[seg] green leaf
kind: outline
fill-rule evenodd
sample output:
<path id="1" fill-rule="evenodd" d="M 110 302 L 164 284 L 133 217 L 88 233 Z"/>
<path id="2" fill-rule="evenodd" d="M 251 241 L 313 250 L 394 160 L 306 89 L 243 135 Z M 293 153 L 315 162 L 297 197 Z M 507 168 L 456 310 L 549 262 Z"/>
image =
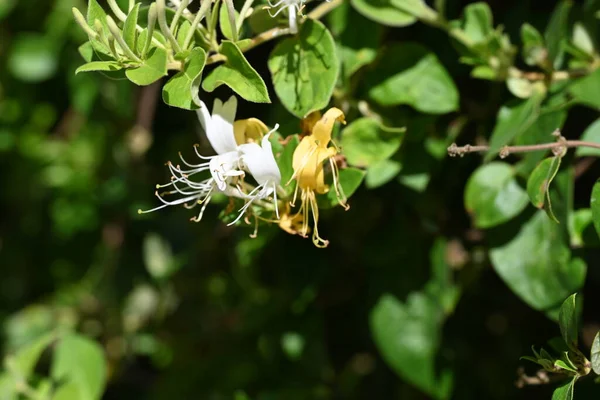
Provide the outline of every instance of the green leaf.
<path id="1" fill-rule="evenodd" d="M 8 368 L 11 373 L 16 375 L 21 379 L 28 380 L 44 350 L 45 350 L 57 336 L 53 333 L 49 333 L 38 337 L 34 340 L 18 350 L 16 354 L 8 357 Z"/>
<path id="2" fill-rule="evenodd" d="M 370 189 L 373 189 L 381 186 L 389 182 L 398 175 L 402 168 L 402 164 L 396 160 L 386 159 L 372 164 L 368 167 L 365 179 L 365 186 Z"/>
<path id="3" fill-rule="evenodd" d="M 502 106 L 498 114 L 496 125 L 490 139 L 490 149 L 485 158 L 486 161 L 493 159 L 503 146 L 507 145 L 513 140 L 525 132 L 537 119 L 539 115 L 541 102 L 545 96 L 537 91 L 533 96 L 526 100 L 512 101 Z"/>
<path id="4" fill-rule="evenodd" d="M 513 292 L 530 306 L 541 311 L 549 311 L 557 308 L 571 294 L 581 289 L 584 283 L 587 266 L 581 259 L 571 259 L 571 253 L 567 245 L 564 241 L 560 226 L 548 219 L 543 212 L 538 211 L 530 220 L 523 225 L 518 233 L 507 243 L 494 248 L 490 252 L 490 257 L 495 270 Z"/>
<path id="5" fill-rule="evenodd" d="M 199 91 L 202 74 L 206 61 L 206 52 L 201 48 L 197 47 L 191 51 L 183 66 L 183 70 L 175 75 L 167 82 L 163 88 L 162 95 L 163 100 L 166 104 L 177 107 L 190 110 L 196 109 L 200 107 Z"/>
<path id="6" fill-rule="evenodd" d="M 375 60 L 383 31 L 383 29 L 381 25 L 366 19 L 357 12 L 345 2 L 342 7 L 338 7 L 337 11 L 345 14 L 343 17 L 345 25 L 337 41 L 338 45 L 338 52 L 342 67 L 342 72 L 345 79 L 348 79 L 362 67 L 369 64 Z M 361 26 L 363 29 L 356 29 L 356 26 Z M 364 34 L 365 31 L 370 33 L 367 35 Z"/>
<path id="7" fill-rule="evenodd" d="M 584 132 L 580 140 L 590 142 L 596 143 L 600 145 L 600 119 L 598 119 L 590 125 Z M 586 156 L 591 156 L 600 157 L 600 149 L 598 149 L 587 147 L 579 147 L 576 151 L 575 155 L 579 157 Z"/>
<path id="8" fill-rule="evenodd" d="M 554 366 L 556 367 L 567 371 L 576 373 L 577 371 L 577 369 L 570 365 L 569 365 L 564 361 L 559 359 L 554 362 Z"/>
<path id="9" fill-rule="evenodd" d="M 553 63 L 554 68 L 560 68 L 562 62 L 564 51 L 564 46 L 568 39 L 568 21 L 571 8 L 573 4 L 572 0 L 563 0 L 558 3 L 555 9 L 548 24 L 544 35 L 547 46 L 548 56 L 549 60 Z"/>
<path id="10" fill-rule="evenodd" d="M 594 185 L 592 191 L 590 203 L 590 206 L 592 213 L 593 222 L 595 229 L 600 237 L 600 179 Z"/>
<path id="11" fill-rule="evenodd" d="M 81 72 L 104 71 L 117 71 L 122 69 L 122 66 L 118 62 L 112 61 L 95 61 L 93 62 L 89 62 L 77 68 L 75 72 L 77 74 Z"/>
<path id="12" fill-rule="evenodd" d="M 16 380 L 12 377 L 11 377 L 9 373 L 5 372 L 0 375 L 0 400 L 19 400 L 18 394 L 16 389 L 17 385 L 16 384 Z"/>
<path id="13" fill-rule="evenodd" d="M 204 80 L 202 84 L 203 89 L 209 92 L 213 91 L 224 83 L 244 99 L 252 102 L 263 103 L 270 103 L 271 101 L 265 84 L 261 77 L 254 68 L 250 65 L 237 45 L 230 41 L 222 41 L 219 52 L 227 57 L 226 62 L 213 70 Z"/>
<path id="14" fill-rule="evenodd" d="M 476 226 L 480 228 L 489 228 L 504 223 L 521 213 L 527 205 L 528 201 L 527 193 L 518 184 L 515 178 L 515 170 L 511 165 L 500 162 L 492 162 L 477 169 L 470 178 L 465 188 L 465 208 L 472 216 Z"/>
<path id="15" fill-rule="evenodd" d="M 289 195 L 290 194 L 293 193 L 295 186 L 295 180 L 288 185 L 287 184 L 293 175 L 293 154 L 300 141 L 298 135 L 293 135 L 285 139 L 287 142 L 280 153 L 275 152 L 277 163 L 280 169 L 281 175 L 281 181 Z M 275 149 L 275 146 L 272 147 Z"/>
<path id="16" fill-rule="evenodd" d="M 51 375 L 54 380 L 65 380 L 70 385 L 76 385 L 78 394 L 80 400 L 100 400 L 105 387 L 107 378 L 107 364 L 102 347 L 95 342 L 83 336 L 75 334 L 71 334 L 64 337 L 58 344 L 55 349 L 53 360 L 51 367 Z M 75 389 L 69 387 L 69 393 L 72 393 Z M 75 397 L 62 397 L 68 400 Z"/>
<path id="17" fill-rule="evenodd" d="M 489 5 L 483 2 L 478 2 L 467 6 L 464 10 L 463 25 L 463 31 L 473 43 L 481 43 L 486 41 L 489 35 L 493 34 L 493 16 Z"/>
<path id="18" fill-rule="evenodd" d="M 366 167 L 374 163 L 382 161 L 389 158 L 399 149 L 404 137 L 405 129 L 384 129 L 379 122 L 371 118 L 361 118 L 354 121 L 342 131 L 341 145 L 347 160 L 350 165 L 361 167 Z"/>
<path id="19" fill-rule="evenodd" d="M 525 63 L 531 66 L 542 65 L 547 56 L 544 39 L 541 34 L 536 28 L 526 22 L 521 28 L 521 39 L 523 43 L 522 55 Z"/>
<path id="20" fill-rule="evenodd" d="M 577 379 L 577 375 L 570 380 L 564 383 L 560 386 L 555 389 L 552 396 L 552 400 L 572 400 L 574 393 L 574 386 Z"/>
<path id="21" fill-rule="evenodd" d="M 34 83 L 44 81 L 54 76 L 58 68 L 59 55 L 56 44 L 51 38 L 35 33 L 18 33 L 10 42 L 11 47 L 6 60 L 6 65 L 10 73 L 16 78 L 25 82 Z"/>
<path id="22" fill-rule="evenodd" d="M 224 37 L 229 40 L 233 40 L 233 30 L 230 23 L 228 11 L 225 2 L 222 1 L 219 14 L 219 23 L 221 31 Z M 239 12 L 235 9 L 235 20 L 237 21 L 239 18 Z"/>
<path id="23" fill-rule="evenodd" d="M 149 51 L 147 59 L 143 61 L 140 67 L 133 69 L 129 69 L 126 71 L 126 75 L 129 80 L 135 84 L 141 86 L 147 86 L 157 81 L 167 74 L 167 52 L 161 48 L 155 47 Z"/>
<path id="24" fill-rule="evenodd" d="M 313 111 L 325 108 L 329 103 L 339 72 L 340 66 L 332 36 L 321 22 L 308 19 L 302 26 L 298 35 L 285 39 L 277 44 L 269 56 L 268 66 L 271 73 L 274 87 L 277 95 L 286 109 L 297 117 L 302 118 Z"/>
<path id="25" fill-rule="evenodd" d="M 420 112 L 435 114 L 444 114 L 458 109 L 459 95 L 456 87 L 451 77 L 435 55 L 424 47 L 416 43 L 404 43 L 402 44 L 395 44 L 387 48 L 379 60 L 378 67 L 369 72 L 366 77 L 366 85 L 369 97 L 382 106 L 394 106 L 402 104 L 410 105 Z"/>
<path id="26" fill-rule="evenodd" d="M 564 301 L 559 312 L 559 324 L 562 337 L 569 348 L 574 351 L 578 351 L 578 341 L 579 329 L 578 316 L 579 308 L 577 304 L 577 298 L 576 294 L 573 294 Z"/>
<path id="27" fill-rule="evenodd" d="M 578 80 L 570 86 L 570 92 L 574 97 L 577 102 L 593 108 L 600 111 L 600 91 L 596 89 L 600 86 L 600 69 L 597 69 L 587 76 Z"/>
<path id="28" fill-rule="evenodd" d="M 94 49 L 91 42 L 88 41 L 83 44 L 78 48 L 78 52 L 87 63 L 91 62 L 93 59 L 94 53 Z"/>
<path id="29" fill-rule="evenodd" d="M 413 292 L 408 298 L 406 304 L 389 294 L 383 295 L 370 313 L 370 326 L 374 341 L 385 362 L 403 379 L 417 387 L 435 399 L 448 399 L 452 386 L 452 378 L 451 371 L 444 369 L 438 374 L 435 363 L 440 340 L 441 326 L 440 309 L 433 299 L 421 292 Z"/>
<path id="30" fill-rule="evenodd" d="M 600 375 L 600 330 L 596 335 L 592 344 L 591 352 L 590 355 L 592 367 L 593 371 L 597 374 Z"/>
<path id="31" fill-rule="evenodd" d="M 135 52 L 137 46 L 136 42 L 137 34 L 136 30 L 138 21 L 139 10 L 141 3 L 137 3 L 134 7 L 129 13 L 123 27 L 123 37 L 126 43 L 131 50 Z"/>
<path id="32" fill-rule="evenodd" d="M 558 171 L 561 163 L 561 157 L 557 156 L 545 159 L 537 166 L 531 174 L 527 182 L 527 193 L 532 204 L 537 208 L 545 210 L 550 218 L 556 222 L 559 222 L 553 212 L 550 196 L 550 186 Z"/>
<path id="33" fill-rule="evenodd" d="M 339 171 L 339 183 L 341 187 L 342 193 L 346 198 L 350 198 L 358 188 L 364 179 L 366 172 L 360 169 L 349 167 L 351 168 L 346 168 Z M 336 207 L 336 206 L 340 205 L 336 191 L 332 185 L 326 195 L 319 198 L 319 207 L 326 208 Z"/>
<path id="34" fill-rule="evenodd" d="M 409 13 L 396 7 L 394 2 L 387 0 L 351 0 L 352 6 L 362 15 L 374 21 L 384 25 L 395 27 L 401 27 L 410 25 L 416 22 L 417 18 Z"/>

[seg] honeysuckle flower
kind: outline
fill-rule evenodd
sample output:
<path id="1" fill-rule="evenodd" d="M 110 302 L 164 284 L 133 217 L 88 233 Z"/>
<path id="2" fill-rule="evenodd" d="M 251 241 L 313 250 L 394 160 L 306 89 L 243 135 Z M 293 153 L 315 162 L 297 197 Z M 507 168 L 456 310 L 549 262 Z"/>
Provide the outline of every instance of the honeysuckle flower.
<path id="1" fill-rule="evenodd" d="M 217 154 L 213 156 L 205 157 L 198 152 L 198 145 L 194 146 L 194 150 L 201 162 L 196 164 L 187 162 L 180 154 L 184 167 L 167 163 L 172 176 L 169 184 L 157 185 L 157 189 L 169 189 L 162 193 L 156 192 L 156 195 L 163 204 L 153 209 L 139 213 L 152 212 L 173 205 L 183 205 L 188 209 L 201 204 L 202 207 L 197 217 L 191 219 L 196 222 L 201 220 L 203 213 L 213 194 L 221 193 L 231 197 L 243 199 L 246 203 L 239 210 L 240 214 L 231 224 L 236 223 L 256 200 L 274 196 L 275 208 L 277 214 L 277 204 L 276 191 L 281 179 L 280 171 L 275 161 L 268 138 L 270 134 L 264 135 L 268 129 L 261 121 L 253 118 L 234 122 L 237 108 L 237 99 L 232 96 L 225 104 L 218 99 L 214 102 L 212 116 L 203 102 L 197 112 L 199 120 L 211 145 Z M 252 187 L 243 181 L 246 172 L 250 173 L 258 184 L 256 188 L 248 189 Z M 210 172 L 210 177 L 198 181 L 199 174 L 206 171 Z M 181 195 L 175 200 L 166 200 L 165 195 Z M 254 143 L 262 138 L 261 145 Z"/>
<path id="2" fill-rule="evenodd" d="M 300 190 L 301 203 L 298 214 L 302 215 L 301 236 L 307 236 L 309 228 L 309 218 L 312 213 L 313 227 L 312 241 L 318 247 L 324 247 L 328 246 L 328 241 L 321 238 L 318 231 L 318 225 L 319 213 L 316 195 L 328 193 L 329 187 L 324 180 L 324 163 L 329 161 L 333 178 L 333 184 L 338 200 L 343 207 L 347 209 L 346 199 L 339 184 L 339 171 L 334 158 L 338 151 L 335 145 L 330 147 L 332 131 L 335 121 L 345 122 L 343 112 L 336 108 L 331 108 L 314 124 L 311 134 L 303 138 L 294 152 L 293 157 L 293 166 L 294 172 L 290 181 L 295 178 L 297 183 L 293 201 L 294 204 Z"/>
<path id="3" fill-rule="evenodd" d="M 298 28 L 297 17 L 299 13 L 300 15 L 306 0 L 280 0 L 275 3 L 273 3 L 269 0 L 269 7 L 266 8 L 269 9 L 274 8 L 278 10 L 272 14 L 270 12 L 271 17 L 275 17 L 279 14 L 284 10 L 287 10 L 288 14 L 289 22 L 289 28 L 291 33 L 294 34 L 298 33 Z"/>

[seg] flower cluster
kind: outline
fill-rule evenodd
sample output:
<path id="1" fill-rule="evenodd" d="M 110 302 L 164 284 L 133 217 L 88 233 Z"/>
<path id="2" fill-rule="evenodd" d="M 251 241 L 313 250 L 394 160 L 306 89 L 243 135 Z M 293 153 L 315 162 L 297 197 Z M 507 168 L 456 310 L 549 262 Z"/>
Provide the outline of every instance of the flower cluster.
<path id="1" fill-rule="evenodd" d="M 201 220 L 205 209 L 213 194 L 220 193 L 245 201 L 237 217 L 230 225 L 239 221 L 256 201 L 272 197 L 273 207 L 278 218 L 277 190 L 281 180 L 281 174 L 274 157 L 269 137 L 278 127 L 267 133 L 268 129 L 261 121 L 254 119 L 235 121 L 237 99 L 233 96 L 224 104 L 218 99 L 214 102 L 212 116 L 203 102 L 197 113 L 200 122 L 212 147 L 217 154 L 209 157 L 199 154 L 197 146 L 193 146 L 197 156 L 202 162 L 195 164 L 188 162 L 179 154 L 184 167 L 167 162 L 172 177 L 169 183 L 162 185 L 157 185 L 157 189 L 165 189 L 162 193 L 157 190 L 156 196 L 164 204 L 151 210 L 138 212 L 143 213 L 155 211 L 173 205 L 183 205 L 187 208 L 192 208 L 198 205 L 202 206 L 198 215 L 191 219 L 197 222 Z M 256 182 L 256 187 L 245 180 L 246 173 L 250 174 Z M 210 177 L 201 180 L 202 172 L 210 172 Z M 175 195 L 175 199 L 169 200 L 165 196 Z"/>
<path id="2" fill-rule="evenodd" d="M 335 121 L 345 122 L 343 112 L 336 108 L 329 109 L 322 117 L 318 114 L 310 116 L 303 121 L 306 134 L 295 149 L 291 161 L 293 172 L 287 186 L 295 182 L 292 199 L 288 198 L 288 192 L 281 185 L 281 173 L 275 158 L 269 138 L 278 127 L 270 131 L 260 120 L 253 118 L 235 121 L 237 101 L 233 96 L 226 103 L 215 100 L 211 115 L 204 103 L 196 113 L 216 156 L 202 156 L 195 145 L 194 150 L 200 162 L 195 164 L 187 161 L 180 155 L 183 166 L 167 163 L 172 176 L 169 183 L 158 185 L 156 195 L 163 205 L 141 213 L 151 212 L 173 205 L 184 205 L 187 209 L 201 205 L 199 213 L 191 220 L 200 222 L 207 205 L 214 194 L 219 193 L 235 199 L 241 199 L 244 203 L 238 210 L 238 214 L 229 225 L 235 224 L 244 217 L 253 217 L 257 225 L 259 221 L 278 224 L 280 228 L 289 233 L 307 237 L 312 229 L 312 242 L 318 247 L 326 247 L 329 242 L 320 236 L 318 228 L 319 212 L 317 197 L 331 190 L 325 181 L 326 170 L 330 171 L 336 196 L 340 204 L 347 209 L 346 199 L 339 181 L 339 172 L 336 160 L 338 149 L 333 143 L 331 136 Z M 295 203 L 299 196 L 300 204 L 296 210 Z M 265 217 L 265 211 L 270 212 L 272 217 Z"/>

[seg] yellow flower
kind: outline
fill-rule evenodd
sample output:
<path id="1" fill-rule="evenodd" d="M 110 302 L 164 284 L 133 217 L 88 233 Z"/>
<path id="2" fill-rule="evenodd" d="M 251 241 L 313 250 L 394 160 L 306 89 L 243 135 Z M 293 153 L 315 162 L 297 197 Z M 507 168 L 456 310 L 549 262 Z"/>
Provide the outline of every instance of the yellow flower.
<path id="1" fill-rule="evenodd" d="M 324 180 L 324 162 L 329 161 L 333 178 L 333 184 L 338 200 L 343 207 L 347 209 L 346 200 L 339 184 L 339 172 L 334 157 L 338 152 L 337 146 L 330 147 L 332 130 L 335 122 L 339 121 L 345 123 L 343 112 L 336 108 L 331 108 L 314 124 L 311 134 L 303 138 L 293 154 L 293 165 L 294 173 L 291 179 L 296 179 L 297 184 L 293 202 L 294 204 L 300 190 L 301 206 L 296 216 L 302 215 L 301 235 L 306 237 L 309 230 L 309 215 L 312 214 L 314 227 L 312 237 L 313 243 L 318 247 L 324 247 L 328 246 L 328 241 L 321 238 L 318 231 L 318 225 L 319 213 L 316 195 L 328 193 L 329 187 Z"/>
<path id="2" fill-rule="evenodd" d="M 240 145 L 248 143 L 256 142 L 260 142 L 264 135 L 268 133 L 269 131 L 268 127 L 259 119 L 253 118 L 242 120 L 238 120 L 233 123 L 234 135 L 237 144 Z"/>

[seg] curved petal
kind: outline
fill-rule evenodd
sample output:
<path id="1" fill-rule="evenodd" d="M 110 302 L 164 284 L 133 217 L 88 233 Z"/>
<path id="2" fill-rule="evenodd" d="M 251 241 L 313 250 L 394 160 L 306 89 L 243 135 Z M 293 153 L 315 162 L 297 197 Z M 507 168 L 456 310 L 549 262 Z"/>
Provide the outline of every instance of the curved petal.
<path id="1" fill-rule="evenodd" d="M 223 154 L 236 150 L 237 145 L 235 141 L 233 126 L 237 107 L 237 98 L 233 95 L 228 101 L 224 103 L 219 99 L 215 99 L 212 112 L 211 123 L 207 128 L 206 132 L 208 140 L 217 154 Z"/>
<path id="2" fill-rule="evenodd" d="M 235 139 L 237 144 L 240 145 L 248 143 L 252 141 L 257 142 L 266 134 L 270 131 L 263 122 L 256 118 L 248 118 L 250 119 L 239 120 L 234 122 L 234 133 Z"/>
<path id="3" fill-rule="evenodd" d="M 260 185 L 272 184 L 279 185 L 281 180 L 281 174 L 272 151 L 271 143 L 269 141 L 270 132 L 263 139 L 260 146 L 255 143 L 250 143 L 239 146 L 242 154 L 242 160 L 247 169 L 257 182 Z"/>
<path id="4" fill-rule="evenodd" d="M 206 105 L 203 101 L 200 101 L 200 109 L 196 110 L 199 121 L 205 133 L 207 133 L 209 128 L 211 125 L 211 118 L 210 114 Z"/>
<path id="5" fill-rule="evenodd" d="M 312 135 L 318 142 L 319 147 L 327 147 L 331 139 L 331 135 L 334 123 L 338 121 L 345 123 L 345 119 L 344 114 L 340 109 L 333 107 L 329 109 L 315 125 L 313 128 Z"/>

